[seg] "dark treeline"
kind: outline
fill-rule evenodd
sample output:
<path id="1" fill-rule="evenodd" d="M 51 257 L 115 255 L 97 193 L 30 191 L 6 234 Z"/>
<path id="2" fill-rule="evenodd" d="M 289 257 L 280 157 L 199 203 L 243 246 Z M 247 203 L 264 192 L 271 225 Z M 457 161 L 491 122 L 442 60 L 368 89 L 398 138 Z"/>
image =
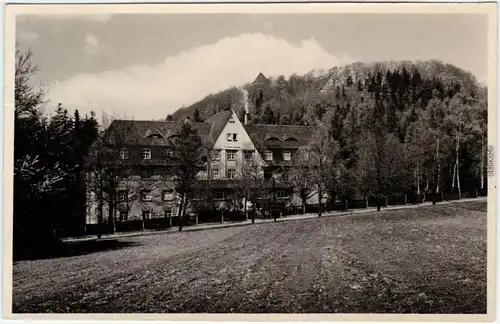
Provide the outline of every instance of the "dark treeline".
<path id="1" fill-rule="evenodd" d="M 85 186 L 82 175 L 83 162 L 88 153 L 88 148 L 96 139 L 98 132 L 98 124 L 93 114 L 81 117 L 77 109 L 72 114 L 60 105 L 50 117 L 45 115 L 42 109 L 45 99 L 44 91 L 31 86 L 32 78 L 39 68 L 31 62 L 32 52 L 23 53 L 16 51 L 15 87 L 14 174 L 13 238 L 14 255 L 45 250 L 52 244 L 56 243 L 60 230 L 79 232 L 85 224 Z"/>

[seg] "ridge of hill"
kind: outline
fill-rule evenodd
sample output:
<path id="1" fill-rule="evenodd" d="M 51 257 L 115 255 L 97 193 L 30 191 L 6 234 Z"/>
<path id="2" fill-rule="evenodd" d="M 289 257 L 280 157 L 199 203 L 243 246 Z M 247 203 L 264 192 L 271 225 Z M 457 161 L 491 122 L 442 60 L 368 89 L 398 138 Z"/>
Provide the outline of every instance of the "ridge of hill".
<path id="1" fill-rule="evenodd" d="M 347 101 L 351 105 L 367 104 L 376 77 L 382 77 L 382 82 L 387 88 L 388 96 L 413 97 L 413 102 L 424 108 L 433 96 L 445 97 L 459 91 L 474 95 L 486 92 L 486 87 L 479 84 L 475 76 L 459 67 L 436 60 L 427 61 L 394 61 L 367 63 L 358 62 L 339 67 L 333 67 L 328 70 L 314 70 L 302 76 L 293 73 L 287 78 L 282 75 L 277 77 L 268 77 L 262 72 L 252 81 L 240 86 L 235 86 L 207 96 L 192 105 L 179 109 L 166 119 L 179 120 L 187 118 L 202 120 L 222 111 L 232 109 L 242 118 L 246 108 L 249 113 L 249 123 L 308 125 L 315 124 L 329 109 Z"/>

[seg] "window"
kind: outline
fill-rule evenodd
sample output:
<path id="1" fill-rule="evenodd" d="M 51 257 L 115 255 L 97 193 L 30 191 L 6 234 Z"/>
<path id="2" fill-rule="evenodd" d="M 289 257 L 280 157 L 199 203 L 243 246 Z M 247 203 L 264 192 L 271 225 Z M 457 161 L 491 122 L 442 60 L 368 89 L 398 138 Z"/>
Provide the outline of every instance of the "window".
<path id="1" fill-rule="evenodd" d="M 118 193 L 118 197 L 119 201 L 123 202 L 128 200 L 128 192 L 125 190 L 120 190 Z"/>
<path id="2" fill-rule="evenodd" d="M 121 149 L 120 154 L 120 158 L 123 159 L 128 159 L 129 152 L 128 149 L 124 148 L 125 149 Z"/>
<path id="3" fill-rule="evenodd" d="M 290 161 L 291 159 L 291 152 L 283 152 L 283 160 L 286 161 Z"/>
<path id="4" fill-rule="evenodd" d="M 229 168 L 227 171 L 227 178 L 230 179 L 234 179 L 236 176 L 236 169 L 232 168 Z"/>
<path id="5" fill-rule="evenodd" d="M 273 159 L 273 155 L 272 151 L 266 151 L 265 154 L 265 159 L 268 161 L 272 161 Z"/>
<path id="6" fill-rule="evenodd" d="M 163 201 L 170 201 L 174 200 L 174 194 L 173 190 L 165 190 L 167 191 L 163 191 Z"/>
<path id="7" fill-rule="evenodd" d="M 173 151 L 170 149 L 165 149 L 164 151 L 164 155 L 165 157 L 169 157 L 169 158 L 173 156 Z"/>
<path id="8" fill-rule="evenodd" d="M 279 198 L 288 198 L 288 193 L 285 191 L 277 191 L 276 193 L 276 197 Z"/>
<path id="9" fill-rule="evenodd" d="M 219 169 L 213 169 L 211 170 L 212 174 L 212 179 L 218 179 L 219 177 Z"/>
<path id="10" fill-rule="evenodd" d="M 125 222 L 127 221 L 127 217 L 128 215 L 127 211 L 123 211 L 123 210 L 119 212 L 120 221 Z"/>
<path id="11" fill-rule="evenodd" d="M 152 198 L 151 191 L 142 191 L 141 194 L 141 200 L 144 201 L 152 201 Z"/>
<path id="12" fill-rule="evenodd" d="M 151 150 L 149 149 L 143 149 L 142 151 L 143 159 L 147 160 L 151 159 Z"/>
<path id="13" fill-rule="evenodd" d="M 216 199 L 224 199 L 224 192 L 220 191 L 217 191 L 215 195 L 216 197 Z"/>
<path id="14" fill-rule="evenodd" d="M 227 150 L 226 153 L 228 162 L 229 161 L 235 161 L 236 159 L 236 152 L 238 151 L 234 150 Z"/>
<path id="15" fill-rule="evenodd" d="M 168 218 L 173 216 L 173 210 L 171 209 L 167 209 L 163 212 L 165 213 L 165 217 L 166 217 Z"/>
<path id="16" fill-rule="evenodd" d="M 141 178 L 144 179 L 150 179 L 152 177 L 152 173 L 151 170 L 147 169 L 143 169 L 142 171 L 141 169 Z"/>
<path id="17" fill-rule="evenodd" d="M 230 120 L 229 123 L 233 123 L 234 125 L 235 121 L 234 120 Z"/>
<path id="18" fill-rule="evenodd" d="M 152 219 L 151 218 L 152 213 L 151 210 L 143 210 L 142 212 L 142 216 L 144 220 Z"/>
<path id="19" fill-rule="evenodd" d="M 247 161 L 249 161 L 253 159 L 253 151 L 245 151 L 244 154 L 244 159 Z"/>
<path id="20" fill-rule="evenodd" d="M 236 142 L 237 140 L 237 134 L 235 133 L 227 133 L 227 141 L 232 142 L 230 141 Z"/>
<path id="21" fill-rule="evenodd" d="M 214 161 L 219 161 L 220 159 L 220 150 L 215 150 L 211 152 L 211 160 Z"/>

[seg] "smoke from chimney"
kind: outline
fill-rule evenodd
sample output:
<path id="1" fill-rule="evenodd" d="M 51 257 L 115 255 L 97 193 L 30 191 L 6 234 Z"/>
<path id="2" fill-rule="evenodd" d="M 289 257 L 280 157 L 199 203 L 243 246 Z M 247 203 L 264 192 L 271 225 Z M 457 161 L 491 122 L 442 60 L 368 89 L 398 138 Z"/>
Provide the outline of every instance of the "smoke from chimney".
<path id="1" fill-rule="evenodd" d="M 245 111 L 244 120 L 244 124 L 247 124 L 248 122 L 248 117 L 249 113 L 248 106 L 248 96 L 249 94 L 247 90 L 243 88 L 238 89 L 240 90 L 243 95 L 244 111 Z"/>

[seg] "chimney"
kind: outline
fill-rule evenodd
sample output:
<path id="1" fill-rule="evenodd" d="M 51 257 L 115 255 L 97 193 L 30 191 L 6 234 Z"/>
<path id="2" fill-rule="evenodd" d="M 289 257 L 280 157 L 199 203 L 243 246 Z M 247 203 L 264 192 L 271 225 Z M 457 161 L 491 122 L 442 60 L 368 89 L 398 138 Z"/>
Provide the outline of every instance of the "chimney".
<path id="1" fill-rule="evenodd" d="M 240 90 L 243 96 L 244 112 L 245 110 L 244 121 L 245 126 L 248 122 L 249 109 L 248 108 L 248 92 L 246 89 L 242 88 L 238 89 Z"/>

